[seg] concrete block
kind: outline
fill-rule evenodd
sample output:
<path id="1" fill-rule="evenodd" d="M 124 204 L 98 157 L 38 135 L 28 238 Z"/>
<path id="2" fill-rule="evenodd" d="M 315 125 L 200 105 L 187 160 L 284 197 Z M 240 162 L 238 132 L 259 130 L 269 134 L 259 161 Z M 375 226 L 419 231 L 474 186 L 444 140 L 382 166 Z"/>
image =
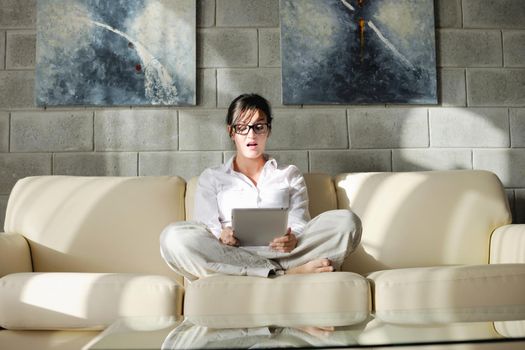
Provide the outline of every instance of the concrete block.
<path id="1" fill-rule="evenodd" d="M 307 173 L 309 170 L 308 151 L 271 151 L 269 154 L 274 157 L 279 165 L 283 164 L 294 165 L 298 167 L 303 173 Z"/>
<path id="2" fill-rule="evenodd" d="M 198 62 L 198 67 L 256 67 L 258 59 L 257 36 L 257 29 L 233 29 L 207 28 L 198 30 L 198 38 L 199 52 L 197 56 Z"/>
<path id="3" fill-rule="evenodd" d="M 234 145 L 228 134 L 225 120 L 227 111 L 225 110 L 211 110 L 209 111 L 183 111 L 179 112 L 179 150 L 229 150 L 234 149 Z"/>
<path id="4" fill-rule="evenodd" d="M 339 109 L 305 109 L 295 110 L 279 109 L 274 111 L 274 119 L 271 134 L 267 144 L 267 149 L 272 150 L 333 149 L 348 149 L 348 138 L 346 116 L 345 110 Z"/>
<path id="5" fill-rule="evenodd" d="M 223 162 L 225 163 L 231 158 L 236 155 L 236 151 L 234 150 L 230 150 L 228 151 L 224 151 L 223 154 Z"/>
<path id="6" fill-rule="evenodd" d="M 315 150 L 309 152 L 310 158 L 310 172 L 319 172 L 334 175 L 347 172 L 387 172 L 392 170 L 391 159 L 391 150 Z"/>
<path id="7" fill-rule="evenodd" d="M 218 106 L 227 108 L 233 99 L 244 93 L 257 93 L 269 100 L 273 107 L 282 106 L 281 91 L 281 73 L 279 68 L 260 68 L 258 69 L 217 69 Z"/>
<path id="8" fill-rule="evenodd" d="M 465 28 L 525 28 L 525 1 L 521 0 L 463 0 L 462 4 L 464 21 L 463 24 Z"/>
<path id="9" fill-rule="evenodd" d="M 466 106 L 466 94 L 465 69 L 444 68 L 439 70 L 440 88 L 440 92 L 439 101 L 442 106 Z"/>
<path id="10" fill-rule="evenodd" d="M 472 169 L 472 157 L 470 149 L 395 149 L 393 152 L 393 171 L 415 171 L 438 170 Z"/>
<path id="11" fill-rule="evenodd" d="M 436 27 L 441 28 L 462 28 L 462 23 L 461 0 L 436 0 L 435 5 Z"/>
<path id="12" fill-rule="evenodd" d="M 6 58 L 6 69 L 34 69 L 36 58 L 36 33 L 33 31 L 7 31 Z"/>
<path id="13" fill-rule="evenodd" d="M 222 164 L 223 158 L 222 152 L 219 151 L 215 152 L 145 152 L 139 153 L 139 176 L 146 176 L 176 175 L 188 180 L 192 177 L 200 175 L 205 168 L 216 166 Z"/>
<path id="14" fill-rule="evenodd" d="M 491 171 L 498 175 L 505 187 L 524 188 L 525 186 L 525 178 L 524 174 L 525 164 L 525 149 L 503 149 L 499 150 L 495 149 L 489 150 L 483 150 L 477 149 L 473 151 L 473 168 L 487 170 Z"/>
<path id="15" fill-rule="evenodd" d="M 525 67 L 525 30 L 520 31 L 503 31 L 503 45 L 504 67 Z"/>
<path id="16" fill-rule="evenodd" d="M 511 147 L 525 147 L 525 109 L 523 108 L 521 109 L 510 109 L 510 127 Z"/>
<path id="17" fill-rule="evenodd" d="M 59 153 L 54 155 L 53 166 L 53 174 L 58 175 L 89 176 L 138 176 L 138 155 L 134 152 L 120 152 L 116 153 L 108 152 L 92 152 L 90 153 Z"/>
<path id="18" fill-rule="evenodd" d="M 52 154 L 34 154 L 26 153 L 22 154 L 4 153 L 0 155 L 0 194 L 9 194 L 15 183 L 20 179 L 28 176 L 47 175 L 51 175 Z"/>
<path id="19" fill-rule="evenodd" d="M 515 192 L 515 199 L 514 210 L 513 223 L 521 224 L 525 224 L 525 189 L 517 189 L 513 192 Z"/>
<path id="20" fill-rule="evenodd" d="M 264 67 L 281 67 L 280 54 L 280 31 L 277 27 L 277 29 L 259 29 L 259 66 Z"/>
<path id="21" fill-rule="evenodd" d="M 500 31 L 494 30 L 467 30 L 443 29 L 438 31 L 438 38 L 437 42 L 438 48 L 438 66 L 447 67 L 501 67 L 503 62 L 501 48 L 501 35 Z"/>
<path id="22" fill-rule="evenodd" d="M 124 109 L 116 109 L 112 110 L 103 110 L 95 112 L 95 151 L 130 151 L 153 150 L 175 150 L 178 146 L 178 138 L 177 111 L 169 109 L 160 110 L 142 109 L 122 110 Z"/>
<path id="23" fill-rule="evenodd" d="M 514 107 L 525 106 L 525 69 L 467 69 L 467 102 L 469 106 L 503 106 Z"/>
<path id="24" fill-rule="evenodd" d="M 215 0 L 197 0 L 197 27 L 211 27 L 215 25 Z"/>
<path id="25" fill-rule="evenodd" d="M 36 4 L 37 0 L 0 0 L 0 28 L 36 28 Z"/>
<path id="26" fill-rule="evenodd" d="M 7 204 L 9 197 L 8 195 L 0 195 L 0 232 L 4 232 L 4 227 L 5 219 Z"/>
<path id="27" fill-rule="evenodd" d="M 389 148 L 412 147 L 428 147 L 429 142 L 428 127 L 427 108 L 356 108 L 348 110 L 349 130 L 351 148 Z"/>
<path id="28" fill-rule="evenodd" d="M 430 125 L 431 147 L 510 147 L 508 113 L 506 108 L 432 108 L 430 111 Z"/>
<path id="29" fill-rule="evenodd" d="M 304 173 L 309 172 L 309 168 L 308 151 L 281 151 L 273 150 L 266 153 L 276 159 L 278 165 L 295 165 Z M 224 151 L 224 162 L 228 161 L 232 157 L 236 154 L 236 151 Z"/>
<path id="30" fill-rule="evenodd" d="M 279 27 L 279 0 L 216 0 L 216 20 L 217 26 L 230 27 Z"/>
<path id="31" fill-rule="evenodd" d="M 308 166 L 308 151 L 273 151 L 269 154 L 277 160 L 277 164 L 292 164 L 298 167 L 303 173 L 307 173 L 309 171 Z"/>
<path id="32" fill-rule="evenodd" d="M 0 31 L 0 70 L 4 70 L 5 68 L 5 53 L 6 44 L 5 46 L 6 36 L 6 32 L 4 31 Z"/>
<path id="33" fill-rule="evenodd" d="M 216 70 L 214 69 L 197 69 L 197 82 L 198 86 L 197 93 L 197 107 L 208 108 L 215 108 L 217 104 L 217 92 L 216 85 L 217 87 Z"/>
<path id="34" fill-rule="evenodd" d="M 35 102 L 34 92 L 35 76 L 34 71 L 0 71 L 0 108 L 34 108 Z"/>
<path id="35" fill-rule="evenodd" d="M 53 111 L 51 112 L 13 112 L 11 115 L 11 152 L 50 152 L 73 151 L 93 151 L 93 112 L 87 111 L 77 111 L 65 112 Z"/>
<path id="36" fill-rule="evenodd" d="M 9 113 L 0 111 L 0 152 L 8 152 L 9 150 L 9 132 L 10 126 Z"/>

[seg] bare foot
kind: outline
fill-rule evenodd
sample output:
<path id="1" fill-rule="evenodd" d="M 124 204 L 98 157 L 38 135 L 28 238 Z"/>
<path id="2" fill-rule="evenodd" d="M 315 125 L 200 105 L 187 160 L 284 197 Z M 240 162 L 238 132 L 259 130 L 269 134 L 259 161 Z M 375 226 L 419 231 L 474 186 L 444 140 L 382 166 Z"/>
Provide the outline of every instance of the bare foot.
<path id="1" fill-rule="evenodd" d="M 316 259 L 302 265 L 286 270 L 284 274 L 298 274 L 313 273 L 330 272 L 334 271 L 334 267 L 331 264 L 331 260 L 324 258 L 319 258 L 321 259 Z"/>

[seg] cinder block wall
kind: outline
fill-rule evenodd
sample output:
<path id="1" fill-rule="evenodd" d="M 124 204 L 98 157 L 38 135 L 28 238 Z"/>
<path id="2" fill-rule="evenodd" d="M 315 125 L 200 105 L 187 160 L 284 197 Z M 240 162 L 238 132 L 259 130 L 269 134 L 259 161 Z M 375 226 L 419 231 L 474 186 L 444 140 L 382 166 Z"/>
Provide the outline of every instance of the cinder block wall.
<path id="1" fill-rule="evenodd" d="M 232 98 L 243 92 L 259 92 L 271 101 L 275 112 L 275 127 L 268 147 L 280 161 L 295 163 L 305 172 L 400 171 L 439 169 L 488 169 L 498 174 L 506 187 L 516 222 L 525 222 L 525 0 L 439 0 L 435 1 L 439 99 L 439 106 L 378 105 L 370 106 L 282 106 L 281 101 L 279 22 L 279 0 L 198 0 L 197 60 L 198 70 L 198 106 L 191 108 L 62 108 L 47 109 L 35 108 L 33 91 L 35 58 L 36 0 L 0 0 L 0 224 L 3 219 L 8 196 L 16 180 L 25 176 L 48 174 L 136 176 L 176 174 L 188 178 L 198 174 L 206 167 L 221 163 L 232 154 L 232 145 L 224 130 L 225 109 Z"/>

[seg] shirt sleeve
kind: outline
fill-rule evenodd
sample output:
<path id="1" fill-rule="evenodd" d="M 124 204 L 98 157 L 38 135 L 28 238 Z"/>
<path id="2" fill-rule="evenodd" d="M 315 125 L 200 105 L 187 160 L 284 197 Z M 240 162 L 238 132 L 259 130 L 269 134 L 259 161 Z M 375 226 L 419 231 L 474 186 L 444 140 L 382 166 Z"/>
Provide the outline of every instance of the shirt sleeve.
<path id="1" fill-rule="evenodd" d="M 308 207 L 309 202 L 306 183 L 302 174 L 296 166 L 291 166 L 292 170 L 289 178 L 290 180 L 290 194 L 289 219 L 288 218 L 289 225 L 294 233 L 300 235 L 303 231 L 310 218 Z"/>
<path id="2" fill-rule="evenodd" d="M 217 198 L 217 192 L 218 194 L 213 175 L 210 169 L 206 169 L 199 177 L 194 202 L 194 220 L 198 221 L 207 226 L 214 235 L 219 239 L 221 232 L 221 225 L 219 219 L 219 212 Z"/>

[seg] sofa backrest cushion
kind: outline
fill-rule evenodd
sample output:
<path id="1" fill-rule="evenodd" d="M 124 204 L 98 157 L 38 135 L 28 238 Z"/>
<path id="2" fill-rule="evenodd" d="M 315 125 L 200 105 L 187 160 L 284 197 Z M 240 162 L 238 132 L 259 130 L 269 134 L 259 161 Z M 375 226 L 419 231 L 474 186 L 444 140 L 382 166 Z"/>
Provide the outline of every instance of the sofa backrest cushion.
<path id="1" fill-rule="evenodd" d="M 329 174 L 307 173 L 304 176 L 308 191 L 309 199 L 309 211 L 312 218 L 325 211 L 330 210 L 337 209 L 337 198 L 333 179 Z M 190 221 L 193 217 L 193 211 L 195 194 L 196 186 L 197 188 L 198 177 L 193 177 L 187 182 L 186 197 L 186 219 Z"/>
<path id="2" fill-rule="evenodd" d="M 304 176 L 308 191 L 309 201 L 309 211 L 312 218 L 313 218 L 325 211 L 337 209 L 337 197 L 333 178 L 329 174 L 313 173 L 306 173 Z"/>
<path id="3" fill-rule="evenodd" d="M 6 213 L 5 232 L 19 233 L 26 237 L 30 245 L 34 272 L 124 272 L 158 274 L 176 277 L 175 273 L 170 270 L 160 256 L 159 237 L 163 228 L 172 222 L 184 219 L 184 207 L 185 181 L 178 177 L 85 177 L 63 176 L 39 176 L 19 180 L 13 189 L 9 199 Z"/>
<path id="4" fill-rule="evenodd" d="M 361 218 L 363 226 L 361 246 L 345 260 L 344 270 L 365 274 L 374 271 L 386 269 L 431 266 L 454 264 L 479 264 L 488 263 L 489 255 L 489 240 L 494 229 L 511 222 L 511 216 L 506 195 L 503 187 L 496 175 L 486 171 L 465 170 L 467 171 L 443 171 L 392 173 L 368 173 L 340 174 L 335 179 L 339 208 L 350 208 Z"/>
<path id="5" fill-rule="evenodd" d="M 195 193 L 197 186 L 198 180 L 198 176 L 195 176 L 190 179 L 187 183 L 186 188 L 185 205 L 186 211 L 186 220 L 192 220 L 193 218 L 193 214 L 195 197 Z"/>

